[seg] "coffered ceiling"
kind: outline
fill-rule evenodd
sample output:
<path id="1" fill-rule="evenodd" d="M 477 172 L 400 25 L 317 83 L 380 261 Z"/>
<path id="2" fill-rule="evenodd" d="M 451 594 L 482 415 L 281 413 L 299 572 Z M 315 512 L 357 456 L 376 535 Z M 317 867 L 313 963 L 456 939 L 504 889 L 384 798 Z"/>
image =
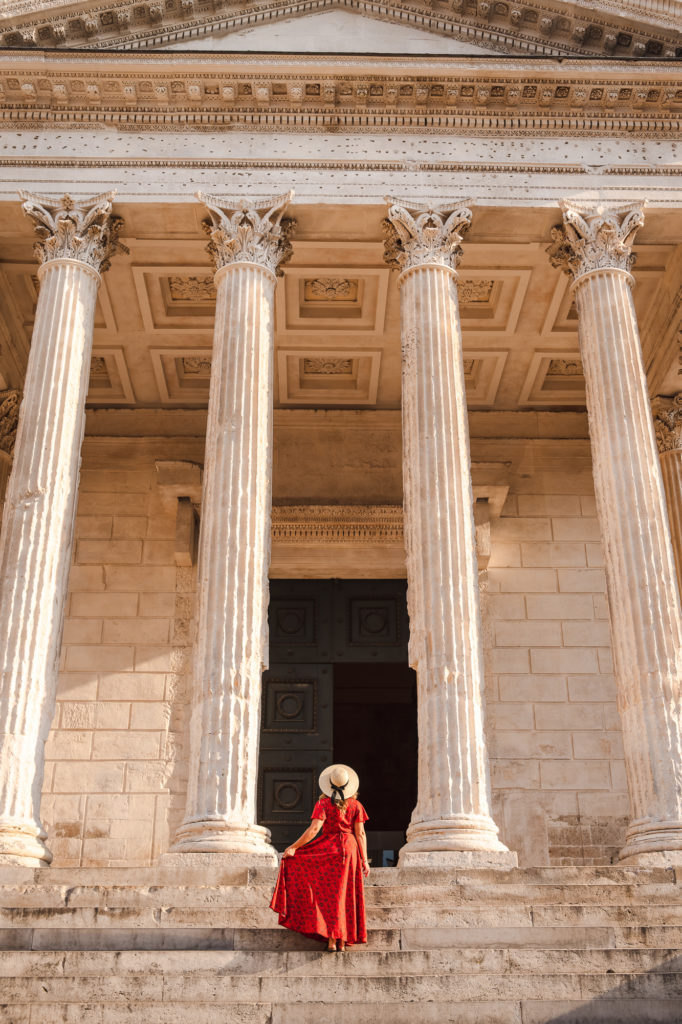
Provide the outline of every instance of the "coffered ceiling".
<path id="1" fill-rule="evenodd" d="M 396 273 L 383 264 L 381 234 L 382 208 L 297 206 L 293 256 L 277 283 L 275 315 L 274 403 L 277 408 L 398 409 L 400 405 L 400 300 Z M 215 291 L 201 227 L 202 207 L 134 204 L 123 209 L 129 255 L 117 254 L 99 292 L 88 405 L 156 409 L 204 408 L 208 400 Z M 479 210 L 464 247 L 459 286 L 467 399 L 471 410 L 582 408 L 585 400 L 575 313 L 568 278 L 550 267 L 545 252 L 553 212 L 524 210 L 522 231 L 518 212 Z M 4 233 L 0 235 L 0 373 L 2 386 L 21 386 L 38 291 L 30 224 L 7 204 Z M 665 237 L 659 242 L 655 215 L 640 236 L 634 296 L 648 363 L 657 363 L 657 386 L 679 391 L 678 325 L 670 321 L 665 338 L 648 333 L 664 297 L 682 288 L 681 250 Z M 661 359 L 660 345 L 668 345 L 668 355 Z"/>

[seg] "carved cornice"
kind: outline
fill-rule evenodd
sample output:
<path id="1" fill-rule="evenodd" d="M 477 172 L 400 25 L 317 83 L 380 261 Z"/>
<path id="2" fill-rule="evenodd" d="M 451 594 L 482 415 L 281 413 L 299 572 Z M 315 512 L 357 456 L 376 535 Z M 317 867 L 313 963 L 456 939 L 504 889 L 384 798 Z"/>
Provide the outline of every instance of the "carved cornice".
<path id="1" fill-rule="evenodd" d="M 400 505 L 341 506 L 316 505 L 302 506 L 274 506 L 272 510 L 272 542 L 281 544 L 403 544 L 403 511 Z"/>
<path id="2" fill-rule="evenodd" d="M 111 216 L 113 192 L 102 194 L 91 199 L 76 201 L 67 195 L 57 199 L 50 197 L 21 192 L 22 210 L 33 222 L 40 241 L 35 244 L 34 251 L 38 260 L 42 263 L 59 259 L 73 259 L 84 263 L 101 273 L 109 269 L 112 256 L 118 250 L 129 251 L 117 240 L 123 225 L 123 218 Z"/>
<path id="3" fill-rule="evenodd" d="M 291 258 L 292 248 L 289 238 L 297 222 L 291 219 L 283 219 L 284 211 L 295 194 L 291 191 L 286 194 L 256 203 L 249 200 L 210 196 L 202 193 L 197 193 L 197 197 L 206 207 L 211 218 L 201 224 L 210 239 L 207 250 L 217 270 L 232 263 L 243 262 L 260 264 L 278 275 L 282 274 L 281 267 Z"/>
<path id="4" fill-rule="evenodd" d="M 10 461 L 13 455 L 16 437 L 21 397 L 21 392 L 17 390 L 5 390 L 0 392 L 0 454 Z"/>
<path id="5" fill-rule="evenodd" d="M 560 204 L 563 212 L 563 224 L 552 228 L 553 243 L 547 249 L 551 264 L 569 274 L 576 280 L 585 274 L 595 270 L 610 269 L 630 271 L 635 261 L 631 248 L 636 232 L 644 223 L 644 202 L 634 202 L 608 208 L 596 203 L 563 200 Z"/>
<path id="6" fill-rule="evenodd" d="M 429 265 L 444 266 L 454 270 L 458 266 L 463 253 L 461 242 L 471 223 L 472 213 L 463 200 L 448 204 L 414 205 L 406 201 L 387 197 L 386 201 L 390 204 L 387 218 L 383 222 L 385 251 L 384 259 L 389 266 L 402 270 Z"/>
<path id="7" fill-rule="evenodd" d="M 679 137 L 682 132 L 682 81 L 667 65 L 592 67 L 587 83 L 583 65 L 492 60 L 478 63 L 381 59 L 356 60 L 270 58 L 267 63 L 255 56 L 221 61 L 183 56 L 181 64 L 165 56 L 140 58 L 15 54 L 0 56 L 0 122 L 5 128 L 103 126 L 132 131 L 242 130 L 327 132 L 345 129 L 350 131 L 465 132 L 469 135 L 595 135 Z"/>
<path id="8" fill-rule="evenodd" d="M 87 0 L 66 4 L 9 0 L 0 23 L 3 44 L 8 47 L 57 47 L 142 49 L 178 42 L 191 49 L 193 43 L 210 33 L 223 33 L 308 13 L 343 8 L 472 43 L 498 51 L 564 55 L 581 54 L 647 57 L 682 57 L 682 36 L 680 32 L 679 0 L 663 0 L 672 10 L 661 12 L 661 0 L 654 5 L 639 2 L 636 13 L 630 0 L 628 10 L 614 0 L 569 5 L 563 0 L 525 0 L 521 3 L 490 0 L 247 0 L 235 8 L 229 0 L 114 0 Z"/>
<path id="9" fill-rule="evenodd" d="M 654 423 L 657 446 L 660 453 L 676 450 L 682 450 L 682 393 L 678 393 L 673 399 L 657 398 L 653 404 Z"/>

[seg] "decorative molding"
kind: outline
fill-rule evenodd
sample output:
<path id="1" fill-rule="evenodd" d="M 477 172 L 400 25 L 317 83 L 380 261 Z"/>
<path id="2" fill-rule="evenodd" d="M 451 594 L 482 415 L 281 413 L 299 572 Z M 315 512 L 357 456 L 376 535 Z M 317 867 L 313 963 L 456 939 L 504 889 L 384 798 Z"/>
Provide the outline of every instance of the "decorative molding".
<path id="1" fill-rule="evenodd" d="M 215 302 L 217 294 L 212 275 L 200 276 L 192 276 L 172 275 L 168 277 L 169 295 L 173 301 L 206 302 Z"/>
<path id="2" fill-rule="evenodd" d="M 654 424 L 657 445 L 660 453 L 682 450 L 682 393 L 679 393 L 671 399 L 660 397 L 653 402 Z"/>
<path id="3" fill-rule="evenodd" d="M 210 219 L 201 223 L 210 240 L 207 250 L 217 270 L 234 263 L 244 262 L 260 264 L 279 276 L 283 273 L 281 267 L 290 260 L 293 250 L 289 239 L 296 225 L 295 219 L 283 219 L 284 211 L 293 197 L 293 190 L 283 195 L 258 202 L 248 199 L 209 196 L 203 193 L 197 193 L 197 199 L 207 207 Z"/>
<path id="4" fill-rule="evenodd" d="M 554 227 L 551 231 L 553 242 L 547 249 L 551 264 L 578 280 L 581 276 L 594 270 L 617 269 L 630 272 L 636 258 L 632 251 L 632 245 L 636 232 L 644 223 L 644 208 L 646 201 L 632 202 L 606 209 L 601 203 L 562 200 L 560 206 L 563 212 L 563 224 Z"/>
<path id="5" fill-rule="evenodd" d="M 245 57 L 217 68 L 210 59 L 183 56 L 182 71 L 148 55 L 131 65 L 122 54 L 115 64 L 86 55 L 60 54 L 56 56 L 7 53 L 0 60 L 0 123 L 12 128 L 104 125 L 139 132 L 142 117 L 145 131 L 230 130 L 336 131 L 346 128 L 353 131 L 433 131 L 493 135 L 648 135 L 676 137 L 682 133 L 682 83 L 668 63 L 592 67 L 589 84 L 577 62 L 537 67 L 524 60 L 515 65 L 495 60 L 478 66 L 446 65 L 437 59 L 420 70 L 407 60 L 403 68 L 389 58 L 377 58 L 368 67 L 351 58 L 342 65 L 325 57 L 314 68 L 297 59 L 293 67 L 274 55 L 265 70 L 256 58 Z M 268 93 L 266 101 L 257 100 L 261 87 Z"/>
<path id="6" fill-rule="evenodd" d="M 101 274 L 110 268 L 112 255 L 117 251 L 130 252 L 118 239 L 123 223 L 122 218 L 111 215 L 114 192 L 105 193 L 86 200 L 73 200 L 68 194 L 59 199 L 21 191 L 23 212 L 34 222 L 35 229 L 40 239 L 34 246 L 35 255 L 41 263 L 61 259 L 73 259 L 84 263 Z"/>
<path id="7" fill-rule="evenodd" d="M 384 258 L 388 266 L 403 271 L 412 268 L 436 264 L 455 270 L 463 254 L 461 242 L 472 221 L 472 211 L 465 206 L 466 200 L 458 200 L 454 203 L 425 205 L 387 197 L 386 201 L 390 204 L 387 218 L 382 222 L 385 245 Z"/>
<path id="8" fill-rule="evenodd" d="M 348 262 L 334 266 L 286 266 L 283 272 L 284 279 L 277 288 L 275 298 L 277 335 L 300 339 L 302 335 L 322 332 L 325 337 L 337 334 L 381 335 L 384 329 L 390 272 L 386 267 L 352 266 L 351 260 L 357 260 L 357 247 L 348 244 Z M 324 282 L 327 294 L 313 295 L 310 288 L 313 281 Z M 329 282 L 345 282 L 342 288 L 345 294 L 329 294 Z M 340 261 L 344 260 L 346 244 L 342 242 L 335 245 L 335 257 Z M 307 258 L 309 252 L 304 243 L 296 249 L 299 259 Z"/>
<path id="9" fill-rule="evenodd" d="M 307 375 L 351 375 L 353 371 L 352 358 L 316 357 L 303 359 L 303 372 Z"/>
<path id="10" fill-rule="evenodd" d="M 403 511 L 400 505 L 341 506 L 326 505 L 306 505 L 302 506 L 274 506 L 272 510 L 272 542 L 279 544 L 403 544 Z"/>
<path id="11" fill-rule="evenodd" d="M 198 40 L 214 33 L 227 33 L 263 23 L 339 8 L 402 24 L 499 51 L 515 53 L 636 57 L 681 57 L 679 0 L 664 0 L 665 12 L 658 1 L 654 6 L 607 0 L 587 5 L 567 5 L 564 0 L 524 0 L 523 4 L 477 0 L 308 0 L 246 0 L 226 11 L 228 0 L 214 0 L 199 4 L 189 0 L 142 3 L 131 0 L 82 0 L 77 11 L 64 9 L 64 4 L 20 1 L 5 3 L 0 26 L 5 47 L 38 47 L 51 49 L 63 46 L 85 49 L 143 49 L 183 42 L 188 49 Z"/>
<path id="12" fill-rule="evenodd" d="M 21 398 L 21 392 L 15 389 L 0 391 L 0 456 L 8 461 L 12 459 L 15 446 Z"/>

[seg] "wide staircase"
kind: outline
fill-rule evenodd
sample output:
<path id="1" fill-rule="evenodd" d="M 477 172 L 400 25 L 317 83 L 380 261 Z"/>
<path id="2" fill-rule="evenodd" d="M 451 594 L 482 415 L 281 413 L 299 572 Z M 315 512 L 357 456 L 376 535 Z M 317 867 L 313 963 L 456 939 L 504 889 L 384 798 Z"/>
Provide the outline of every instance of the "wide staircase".
<path id="1" fill-rule="evenodd" d="M 601 867 L 492 870 L 375 869 L 367 885 L 369 945 L 341 954 L 327 954 L 318 943 L 280 929 L 268 905 L 275 875 L 273 871 L 170 870 L 158 869 L 0 869 L 0 1022 L 14 1024 L 428 1024 L 630 1024 L 682 1023 L 682 869 Z"/>

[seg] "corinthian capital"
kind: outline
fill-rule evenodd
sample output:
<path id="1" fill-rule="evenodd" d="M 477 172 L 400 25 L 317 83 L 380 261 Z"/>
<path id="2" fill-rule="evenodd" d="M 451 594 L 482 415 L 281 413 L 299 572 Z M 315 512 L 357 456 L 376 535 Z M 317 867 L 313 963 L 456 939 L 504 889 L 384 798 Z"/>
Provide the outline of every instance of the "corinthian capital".
<path id="1" fill-rule="evenodd" d="M 552 265 L 577 278 L 590 271 L 602 269 L 618 269 L 630 272 L 636 258 L 631 249 L 636 231 L 643 225 L 645 201 L 629 203 L 607 208 L 597 203 L 564 200 L 559 203 L 563 213 L 563 223 L 553 228 L 551 234 L 553 241 L 547 250 Z"/>
<path id="2" fill-rule="evenodd" d="M 207 208 L 211 219 L 203 222 L 203 227 L 210 239 L 207 249 L 217 269 L 233 263 L 244 262 L 259 264 L 281 276 L 281 267 L 291 258 L 292 248 L 289 238 L 296 224 L 295 220 L 283 219 L 284 211 L 295 193 L 291 191 L 286 194 L 258 203 L 243 199 L 210 196 L 203 193 L 196 193 L 197 197 Z"/>
<path id="3" fill-rule="evenodd" d="M 414 267 L 434 264 L 456 269 L 463 254 L 461 242 L 472 221 L 472 213 L 463 200 L 445 204 L 414 204 L 386 196 L 386 201 L 390 204 L 387 218 L 383 222 L 385 241 L 385 261 L 389 266 L 403 270 Z"/>
<path id="4" fill-rule="evenodd" d="M 653 404 L 654 423 L 657 445 L 660 453 L 675 450 L 682 450 L 682 392 L 671 399 L 660 397 L 655 400 Z"/>
<path id="5" fill-rule="evenodd" d="M 118 240 L 123 223 L 122 218 L 111 215 L 114 192 L 105 193 L 86 200 L 77 201 L 66 195 L 58 199 L 28 193 L 21 190 L 22 209 L 32 220 L 40 241 L 35 244 L 34 251 L 41 264 L 58 259 L 73 259 L 85 263 L 100 273 L 109 269 L 112 257 L 117 250 L 129 252 Z"/>
<path id="6" fill-rule="evenodd" d="M 0 391 L 0 452 L 11 459 L 13 455 L 16 437 L 21 395 L 18 390 Z"/>

